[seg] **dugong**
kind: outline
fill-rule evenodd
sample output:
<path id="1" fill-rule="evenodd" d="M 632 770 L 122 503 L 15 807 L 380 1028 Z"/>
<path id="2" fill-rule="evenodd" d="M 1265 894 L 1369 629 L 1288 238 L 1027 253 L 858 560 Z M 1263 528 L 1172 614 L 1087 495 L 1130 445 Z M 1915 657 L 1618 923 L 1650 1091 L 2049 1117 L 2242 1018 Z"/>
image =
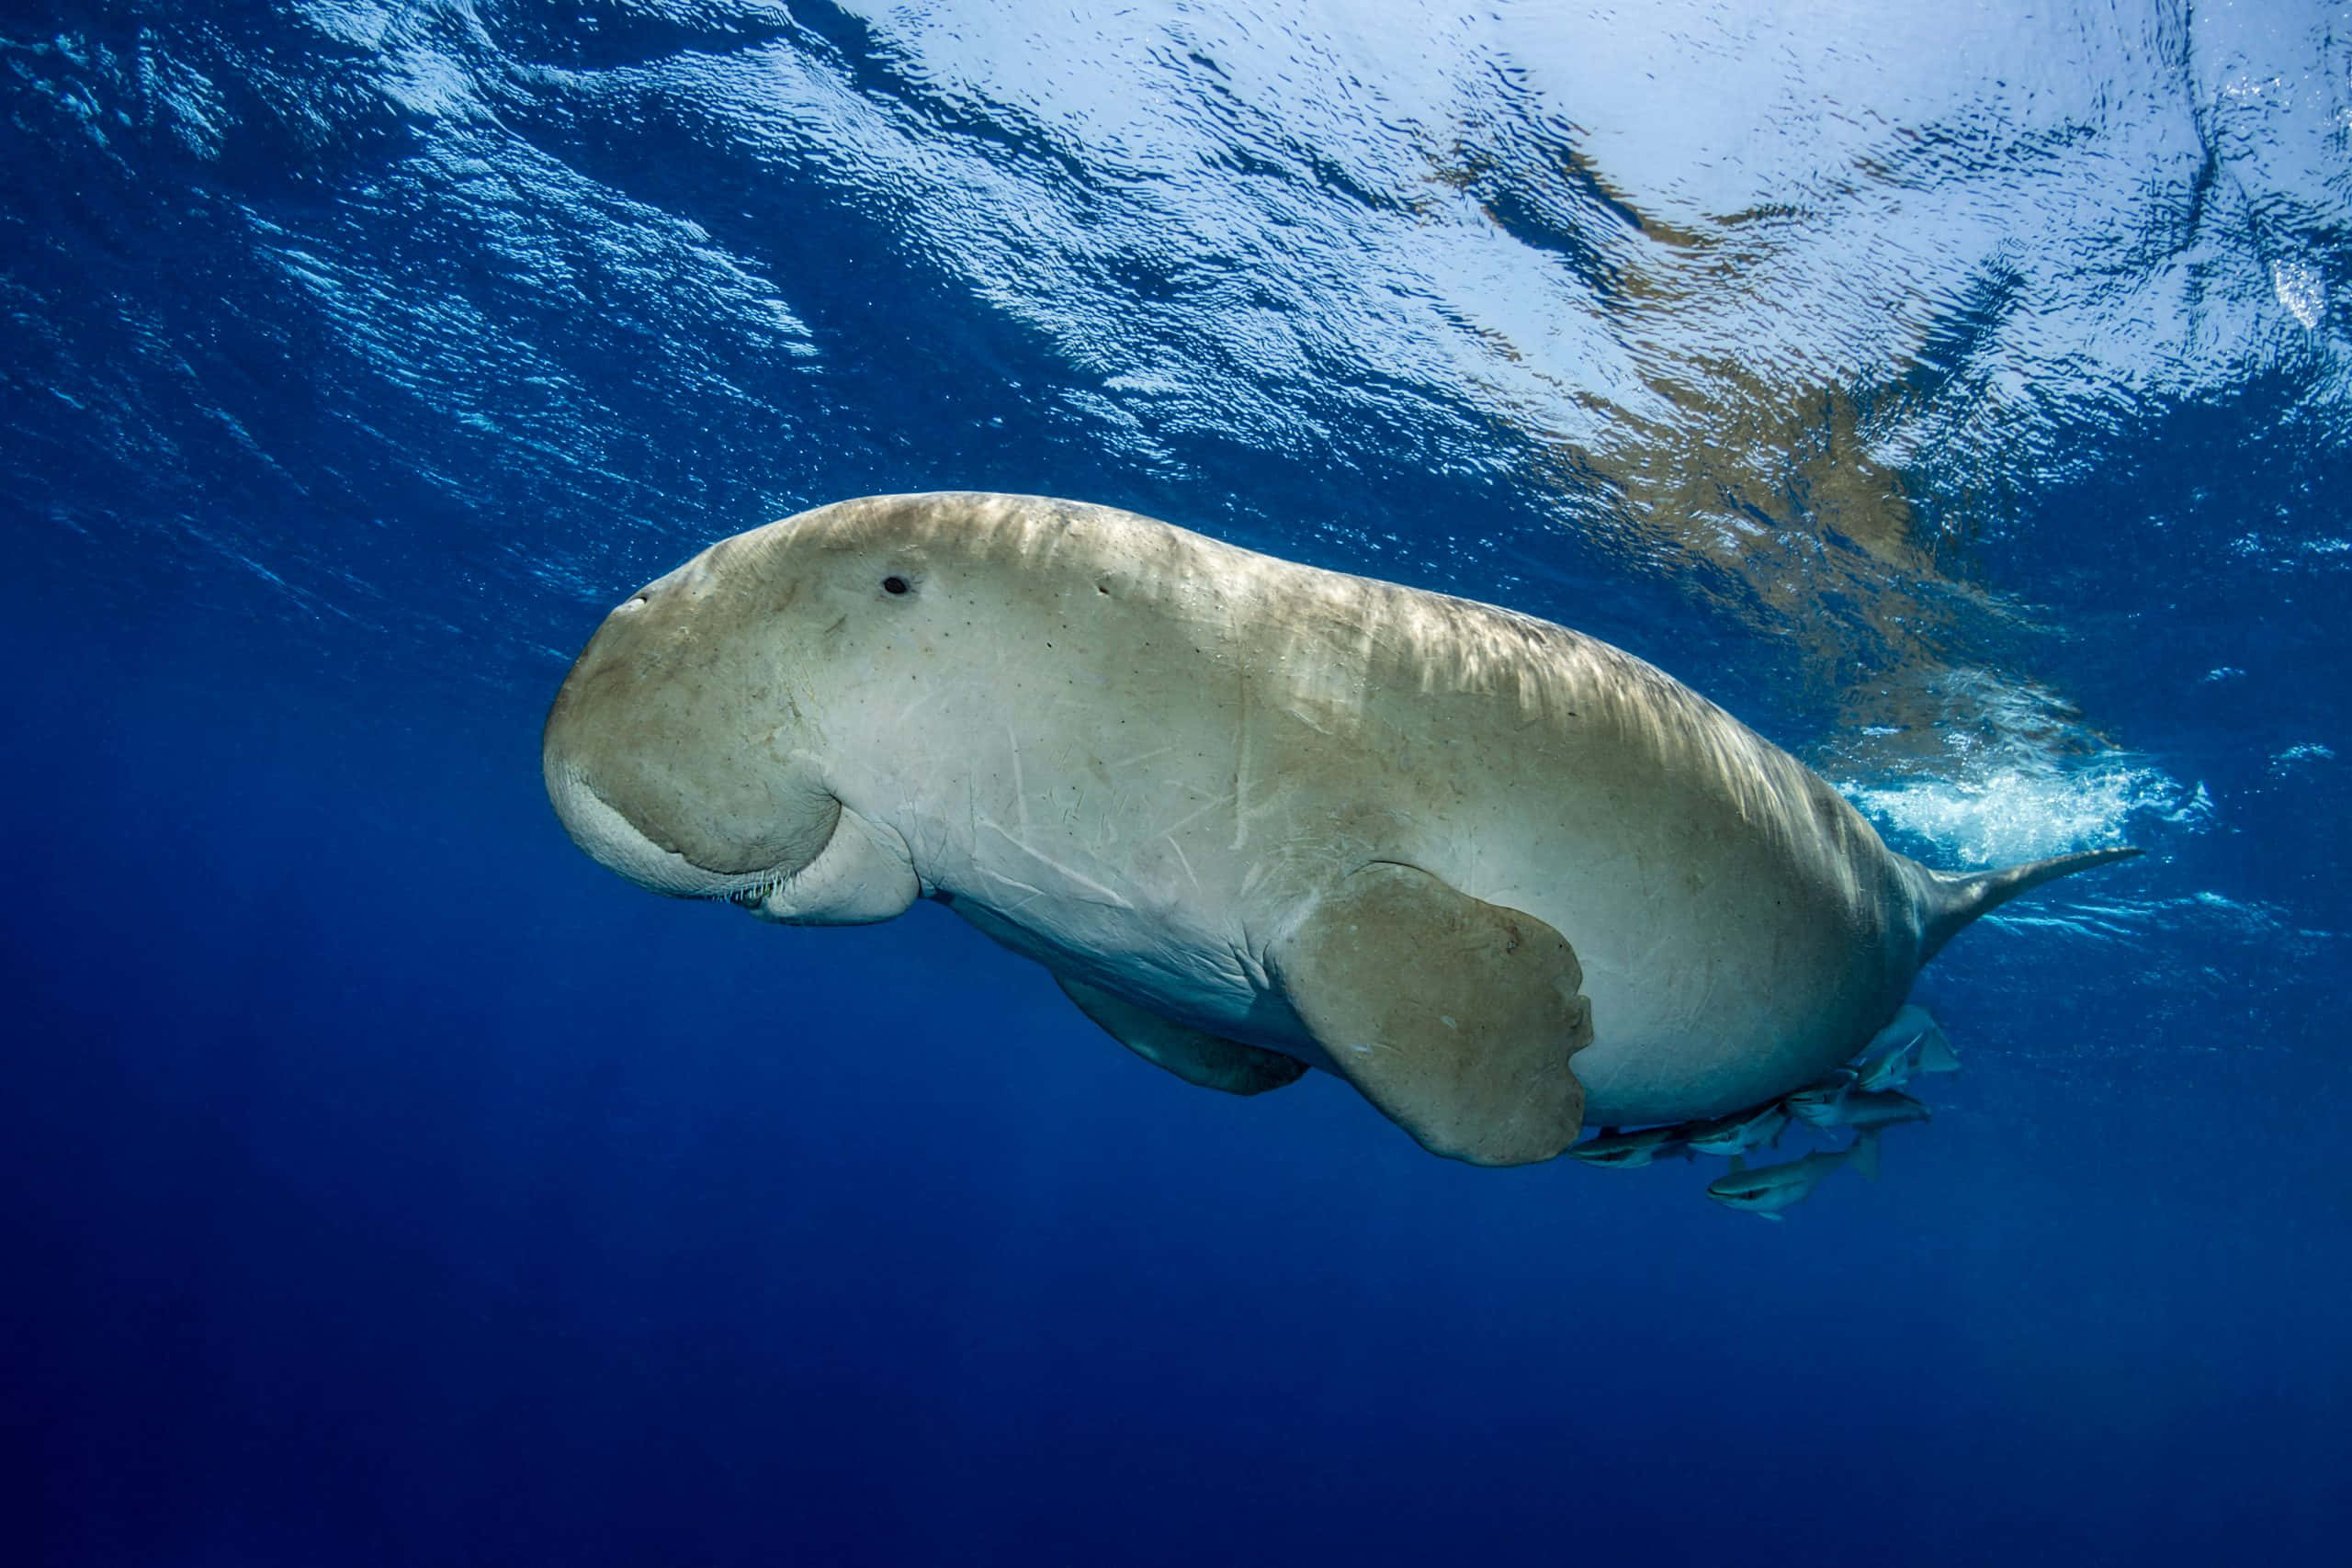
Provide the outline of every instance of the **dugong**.
<path id="1" fill-rule="evenodd" d="M 1969 920 L 2038 883 L 2136 852 L 2106 850 L 1973 875 L 1936 872 L 1887 849 L 1867 821 L 1806 767 L 1657 668 L 1593 638 L 1509 610 L 1270 558 L 1125 511 L 1045 498 L 954 492 L 847 500 L 721 541 L 613 609 L 569 672 L 543 730 L 544 782 L 566 830 L 596 861 L 656 892 L 732 903 L 786 925 L 879 922 L 931 897 L 1047 970 L 1081 1011 L 1135 1053 L 1192 1083 L 1244 1095 L 1283 1087 L 1314 1066 L 1340 1076 L 1434 1154 L 1498 1167 L 1551 1159 L 1593 1124 L 1675 1123 L 1759 1105 L 1833 1070 L 1894 1017 L 1920 965 Z"/>

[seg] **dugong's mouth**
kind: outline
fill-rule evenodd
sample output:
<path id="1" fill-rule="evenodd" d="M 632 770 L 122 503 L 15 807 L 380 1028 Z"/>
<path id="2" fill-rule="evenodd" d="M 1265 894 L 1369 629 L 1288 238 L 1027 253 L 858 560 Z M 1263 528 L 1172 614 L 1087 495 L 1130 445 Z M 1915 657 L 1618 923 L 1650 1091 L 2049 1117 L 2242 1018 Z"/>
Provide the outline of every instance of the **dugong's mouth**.
<path id="1" fill-rule="evenodd" d="M 547 781 L 549 797 L 564 828 L 580 848 L 600 863 L 645 888 L 674 897 L 729 902 L 755 910 L 791 878 L 791 870 L 784 865 L 744 873 L 721 873 L 694 863 L 682 853 L 661 847 L 600 795 L 574 768 L 560 766 L 549 768 Z"/>
<path id="2" fill-rule="evenodd" d="M 788 924 L 862 924 L 892 919 L 930 890 L 916 871 L 905 841 L 893 828 L 865 818 L 829 795 L 825 839 L 808 858 L 743 872 L 712 871 L 658 843 L 596 792 L 574 767 L 552 761 L 548 769 L 548 793 L 569 834 L 591 857 L 641 886 L 675 897 L 730 903 L 764 920 Z"/>

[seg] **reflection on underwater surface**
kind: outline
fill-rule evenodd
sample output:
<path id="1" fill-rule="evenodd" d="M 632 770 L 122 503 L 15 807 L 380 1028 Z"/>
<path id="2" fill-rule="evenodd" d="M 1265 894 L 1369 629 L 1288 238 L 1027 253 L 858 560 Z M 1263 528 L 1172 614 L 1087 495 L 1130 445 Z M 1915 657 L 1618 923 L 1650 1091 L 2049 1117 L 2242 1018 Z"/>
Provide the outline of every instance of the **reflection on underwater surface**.
<path id="1" fill-rule="evenodd" d="M 1497 587 L 1490 554 L 1529 543 L 1574 581 L 1664 578 L 1674 600 L 1805 645 L 1807 661 L 1899 705 L 1874 716 L 1916 725 L 1943 714 L 1938 681 L 2030 635 L 2030 595 L 1987 581 L 1976 561 L 2033 525 L 2031 499 L 2094 473 L 2155 415 L 2263 382 L 2280 438 L 2338 445 L 2343 373 L 2332 332 L 2278 301 L 2324 299 L 2327 239 L 2341 221 L 2346 51 L 2319 9 L 2235 7 L 2186 23 L 2161 8 L 1933 20 L 1895 6 L 1823 39 L 1811 23 L 1702 5 L 1619 20 L 1513 6 L 1475 22 L 1406 5 L 1370 32 L 1179 6 L 1088 32 L 982 6 L 857 17 L 767 5 L 587 6 L 578 21 L 527 6 L 320 5 L 264 33 L 205 16 L 126 15 L 12 47 L 20 122 L 64 168 L 17 175 L 22 380 L 51 390 L 43 434 L 144 462 L 165 494 L 214 496 L 232 475 L 283 505 L 288 484 L 381 517 L 388 468 L 420 505 L 384 523 L 483 511 L 501 482 L 550 485 L 564 514 L 472 547 L 528 604 L 630 577 L 611 558 L 662 512 L 655 563 L 704 537 L 688 513 L 740 523 L 923 465 L 1057 469 L 1176 498 L 1261 467 L 1345 504 L 1230 504 L 1269 547 L 1311 541 Z M 201 536 L 354 615 L 361 542 L 323 537 L 297 563 L 257 521 Z M 208 420 L 224 472 L 196 476 L 177 421 Z M 321 406 L 288 409 L 266 350 L 292 355 Z M 1367 495 L 1414 476 L 1393 520 Z M 1678 62 L 1702 93 L 1655 86 Z M 189 329 L 222 315 L 251 340 Z M 164 254 L 189 287 L 153 287 Z"/>
<path id="2" fill-rule="evenodd" d="M 2346 182 L 2352 179 L 2352 38 L 2325 6 L 1758 8 L 1143 4 L 1084 21 L 1017 5 L 862 6 L 775 0 L 316 0 L 288 6 L 45 4 L 0 22 L 0 351 L 17 745 L 6 968 L 20 1022 L 0 1137 L 17 1286 L 0 1311 L 9 1434 L 42 1481 L 35 1561 L 858 1560 L 1524 1549 L 1796 1554 L 1752 1527 L 1835 1488 L 1841 1528 L 1805 1536 L 1807 1557 L 2156 1559 L 2332 1547 L 2352 1512 L 2332 1456 L 2352 1375 L 2334 1316 L 2347 1257 L 2335 997 L 2346 979 Z M 951 486 L 1058 493 L 1132 507 L 1259 548 L 1511 604 L 1647 656 L 1823 770 L 1906 852 L 1951 866 L 2136 840 L 2148 862 L 1999 915 L 1941 955 L 1920 989 L 1969 1062 L 1869 1187 L 1841 1178 L 1776 1229 L 1692 1203 L 1685 1182 L 1551 1168 L 1508 1179 L 1442 1169 L 1312 1082 L 1304 1129 L 1151 1082 L 935 919 L 854 949 L 635 901 L 571 853 L 536 796 L 536 721 L 571 652 L 614 598 L 716 537 L 836 496 Z M 1789 1434 L 1723 1454 L 1726 1407 Z"/>

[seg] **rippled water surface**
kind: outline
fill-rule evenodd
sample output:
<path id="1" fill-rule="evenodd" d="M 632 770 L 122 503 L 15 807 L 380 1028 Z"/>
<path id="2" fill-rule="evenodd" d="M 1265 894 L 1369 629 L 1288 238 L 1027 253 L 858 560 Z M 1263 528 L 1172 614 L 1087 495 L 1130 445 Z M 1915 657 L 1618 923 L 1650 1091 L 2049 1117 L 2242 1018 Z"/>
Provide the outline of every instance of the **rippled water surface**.
<path id="1" fill-rule="evenodd" d="M 0 497 L 10 567 L 6 1095 L 0 1097 L 0 1427 L 33 1477 L 26 1561 L 74 1563 L 1451 1561 L 1501 1554 L 1657 1562 L 2333 1561 L 2351 1523 L 2346 1064 L 2347 651 L 2352 651 L 2352 23 L 2328 4 L 1984 6 L 835 5 L 775 0 L 234 4 L 17 6 L 0 24 Z M 1840 1175 L 1778 1227 L 1705 1202 L 1715 1165 L 1479 1172 L 1430 1159 L 1329 1078 L 1250 1102 L 1200 1094 L 1125 1057 L 1029 969 L 932 908 L 865 931 L 783 931 L 639 895 L 571 849 L 539 794 L 537 727 L 556 682 L 608 604 L 719 535 L 845 495 L 953 487 L 1062 494 L 1127 506 L 1261 549 L 1508 604 L 1589 630 L 1667 667 L 1816 766 L 1905 851 L 1951 867 L 2132 841 L 2148 857 L 2018 904 L 1953 944 L 1919 983 L 1964 1058 L 1870 1185 Z"/>

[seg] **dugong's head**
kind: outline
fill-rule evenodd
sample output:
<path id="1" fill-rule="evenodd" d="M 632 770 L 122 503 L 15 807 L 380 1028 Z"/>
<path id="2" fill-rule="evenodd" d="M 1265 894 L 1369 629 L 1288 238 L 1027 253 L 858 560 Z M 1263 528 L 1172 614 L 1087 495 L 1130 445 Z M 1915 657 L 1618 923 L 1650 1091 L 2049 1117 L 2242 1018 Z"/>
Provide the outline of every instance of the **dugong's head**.
<path id="1" fill-rule="evenodd" d="M 841 807 L 825 787 L 807 703 L 815 650 L 799 633 L 808 618 L 801 601 L 820 586 L 778 532 L 783 525 L 725 540 L 638 592 L 611 612 L 573 665 L 547 716 L 542 766 L 549 798 L 569 834 L 592 858 L 650 889 L 691 897 L 741 897 L 789 878 L 813 862 L 833 833 Z"/>
<path id="2" fill-rule="evenodd" d="M 1099 529 L 1126 514 L 1031 497 L 945 492 L 841 502 L 727 539 L 639 591 L 608 615 L 568 674 L 548 716 L 542 742 L 545 785 L 566 830 L 591 857 L 645 887 L 683 897 L 730 899 L 775 920 L 836 924 L 890 918 L 922 890 L 907 844 L 882 817 L 907 798 L 900 740 L 908 713 L 940 696 L 933 716 L 956 706 L 940 688 L 989 699 L 987 671 L 975 657 L 1003 641 L 957 634 L 1055 602 L 1057 581 L 1041 565 L 1083 518 Z"/>
<path id="3" fill-rule="evenodd" d="M 849 779 L 866 778 L 913 679 L 945 657 L 922 628 L 937 617 L 933 590 L 971 581 L 971 545 L 1035 519 L 1027 499 L 946 492 L 840 502 L 723 541 L 638 592 L 610 613 L 571 669 L 550 709 L 543 735 L 543 773 L 551 802 L 571 837 L 594 859 L 643 886 L 679 897 L 730 899 L 768 919 L 797 923 L 859 923 L 892 918 L 922 892 L 907 844 L 888 823 L 861 815 Z M 888 688 L 898 701 L 884 716 L 884 739 L 874 737 L 875 692 Z"/>

